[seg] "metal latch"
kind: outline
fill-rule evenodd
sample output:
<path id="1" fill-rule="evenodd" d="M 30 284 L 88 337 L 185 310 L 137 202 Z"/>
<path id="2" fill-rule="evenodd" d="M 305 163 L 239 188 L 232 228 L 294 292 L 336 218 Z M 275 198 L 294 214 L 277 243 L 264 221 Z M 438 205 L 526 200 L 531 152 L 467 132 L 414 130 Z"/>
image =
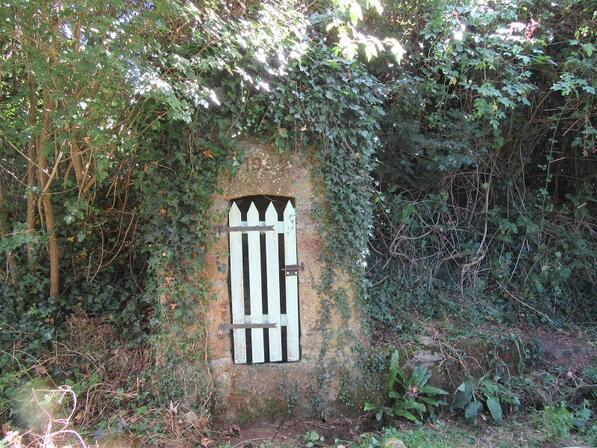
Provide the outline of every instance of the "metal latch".
<path id="1" fill-rule="evenodd" d="M 247 226 L 225 226 L 221 225 L 217 227 L 218 237 L 223 233 L 237 232 L 260 231 L 258 232 L 274 231 L 276 226 L 272 225 Z"/>
<path id="2" fill-rule="evenodd" d="M 285 272 L 287 277 L 288 276 L 294 276 L 298 275 L 298 271 L 304 271 L 304 263 L 301 262 L 300 264 L 292 265 L 287 265 L 283 268 L 281 270 Z"/>
<path id="3" fill-rule="evenodd" d="M 277 327 L 277 323 L 247 323 L 243 324 L 220 324 L 218 334 L 222 335 L 232 330 L 239 329 L 267 328 L 273 328 Z"/>

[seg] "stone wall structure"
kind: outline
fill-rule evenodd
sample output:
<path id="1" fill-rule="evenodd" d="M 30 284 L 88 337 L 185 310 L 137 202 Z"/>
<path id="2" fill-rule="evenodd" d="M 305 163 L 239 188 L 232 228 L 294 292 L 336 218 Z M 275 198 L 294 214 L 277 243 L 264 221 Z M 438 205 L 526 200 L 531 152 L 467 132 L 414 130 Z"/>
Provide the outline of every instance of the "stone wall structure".
<path id="1" fill-rule="evenodd" d="M 232 200 L 248 196 L 269 195 L 293 198 L 296 211 L 296 229 L 298 260 L 306 267 L 298 274 L 301 357 L 299 361 L 256 364 L 234 364 L 232 349 L 232 333 L 220 331 L 220 324 L 231 324 L 231 302 L 229 282 L 229 236 L 223 232 L 209 249 L 203 274 L 210 284 L 213 300 L 209 301 L 207 310 L 208 332 L 208 347 L 211 371 L 215 381 L 217 398 L 214 413 L 217 418 L 227 421 L 275 420 L 290 413 L 296 416 L 307 416 L 313 412 L 316 393 L 319 408 L 329 415 L 341 413 L 345 410 L 338 400 L 339 379 L 333 376 L 325 379 L 325 390 L 317 390 L 323 373 L 317 366 L 334 357 L 334 341 L 325 341 L 318 324 L 322 313 L 321 297 L 318 290 L 324 265 L 321 256 L 323 241 L 313 211 L 323 203 L 322 187 L 314 184 L 311 171 L 313 166 L 308 153 L 278 153 L 269 146 L 250 141 L 245 143 L 245 159 L 235 176 L 224 175 L 219 183 L 221 192 L 213 198 L 212 213 L 215 225 L 228 225 L 228 213 Z M 331 310 L 331 331 L 350 326 L 354 334 L 360 334 L 358 322 L 353 318 L 348 323 L 337 316 L 337 311 Z M 330 344 L 322 360 L 321 349 L 326 342 Z M 348 297 L 353 300 L 354 294 L 348 289 Z M 344 281 L 342 287 L 349 288 L 349 282 Z M 351 341 L 346 339 L 345 344 L 349 345 Z"/>

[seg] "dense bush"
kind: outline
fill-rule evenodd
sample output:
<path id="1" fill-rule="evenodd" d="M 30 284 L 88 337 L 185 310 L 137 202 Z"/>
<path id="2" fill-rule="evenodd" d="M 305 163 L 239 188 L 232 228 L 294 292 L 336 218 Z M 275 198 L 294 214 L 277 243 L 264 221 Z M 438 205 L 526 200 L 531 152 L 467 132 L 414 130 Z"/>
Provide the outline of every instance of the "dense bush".
<path id="1" fill-rule="evenodd" d="M 595 202 L 595 93 L 595 34 L 591 26 L 592 12 L 588 2 L 523 2 L 504 0 L 481 5 L 439 6 L 429 11 L 423 3 L 411 7 L 411 22 L 400 14 L 400 1 L 388 16 L 393 22 L 374 25 L 398 29 L 410 44 L 403 66 L 389 70 L 379 63 L 372 68 L 388 87 L 378 175 L 381 186 L 370 258 L 371 308 L 374 318 L 386 322 L 407 321 L 413 308 L 425 315 L 459 315 L 473 321 L 487 318 L 493 320 L 591 323 L 595 321 L 594 293 L 597 282 Z"/>

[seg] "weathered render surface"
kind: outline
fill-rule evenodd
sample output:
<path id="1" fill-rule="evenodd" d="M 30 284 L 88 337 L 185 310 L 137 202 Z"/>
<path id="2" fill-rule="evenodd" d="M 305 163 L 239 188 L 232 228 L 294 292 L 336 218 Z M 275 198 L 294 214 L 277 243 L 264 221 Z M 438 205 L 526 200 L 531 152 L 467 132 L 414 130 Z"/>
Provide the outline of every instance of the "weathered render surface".
<path id="1" fill-rule="evenodd" d="M 299 275 L 299 302 L 301 359 L 297 362 L 236 365 L 233 361 L 231 333 L 219 334 L 219 324 L 232 322 L 228 279 L 229 271 L 229 240 L 226 233 L 219 237 L 209 250 L 203 275 L 208 279 L 214 299 L 209 302 L 207 311 L 208 329 L 208 346 L 212 372 L 217 386 L 216 414 L 220 419 L 238 422 L 254 420 L 274 420 L 291 412 L 295 415 L 307 415 L 313 411 L 313 399 L 317 400 L 328 415 L 343 413 L 345 409 L 338 400 L 339 380 L 335 377 L 325 379 L 326 387 L 318 391 L 322 373 L 317 371 L 317 366 L 334 359 L 337 351 L 333 339 L 325 342 L 318 326 L 322 312 L 321 298 L 318 290 L 323 264 L 320 257 L 323 242 L 313 215 L 313 208 L 320 206 L 322 201 L 321 188 L 313 184 L 311 169 L 312 165 L 306 153 L 280 154 L 267 146 L 247 141 L 245 160 L 235 176 L 224 176 L 220 182 L 221 193 L 213 198 L 214 225 L 227 225 L 227 216 L 231 199 L 256 195 L 274 195 L 294 198 L 297 215 L 297 239 L 298 261 L 304 263 L 305 269 Z M 359 334 L 359 328 L 354 317 L 348 321 L 342 319 L 332 310 L 330 330 L 351 327 L 353 334 Z M 328 344 L 325 359 L 320 359 L 321 344 Z M 342 348 L 344 353 L 351 342 L 346 339 Z"/>

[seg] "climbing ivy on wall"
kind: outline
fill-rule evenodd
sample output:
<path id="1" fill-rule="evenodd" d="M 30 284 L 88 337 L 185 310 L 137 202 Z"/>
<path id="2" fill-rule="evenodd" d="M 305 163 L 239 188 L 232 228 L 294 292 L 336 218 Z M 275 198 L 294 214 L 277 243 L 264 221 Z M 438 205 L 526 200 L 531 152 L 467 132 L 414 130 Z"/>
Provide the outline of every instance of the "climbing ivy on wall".
<path id="1" fill-rule="evenodd" d="M 288 69 L 286 76 L 274 78 L 268 81 L 269 87 L 252 97 L 239 115 L 243 118 L 239 126 L 240 131 L 262 136 L 273 140 L 277 149 L 306 152 L 316 159 L 315 170 L 315 182 L 324 186 L 325 203 L 321 204 L 320 217 L 325 224 L 325 237 L 327 256 L 334 257 L 337 265 L 356 271 L 365 254 L 368 238 L 372 223 L 371 199 L 374 189 L 371 173 L 375 163 L 374 155 L 378 145 L 378 120 L 382 114 L 381 85 L 366 72 L 359 63 L 352 63 L 340 58 L 322 43 L 312 45 L 301 59 L 297 59 Z"/>
<path id="2" fill-rule="evenodd" d="M 351 401 L 346 390 L 354 390 L 355 382 L 354 369 L 347 366 L 354 357 L 338 348 L 335 353 L 328 353 L 329 345 L 352 338 L 358 343 L 356 336 L 346 329 L 341 333 L 332 333 L 330 317 L 336 313 L 346 323 L 352 316 L 352 309 L 347 290 L 334 286 L 339 274 L 348 276 L 357 301 L 362 304 L 365 295 L 364 268 L 368 240 L 372 229 L 372 198 L 375 190 L 371 173 L 375 165 L 375 153 L 379 144 L 378 134 L 383 92 L 380 84 L 368 74 L 360 63 L 348 61 L 340 57 L 323 42 L 315 40 L 302 57 L 290 63 L 283 77 L 272 76 L 261 78 L 259 82 L 267 87 L 248 97 L 242 86 L 227 86 L 224 90 L 232 93 L 222 103 L 230 109 L 238 133 L 242 135 L 254 135 L 273 142 L 278 151 L 297 151 L 313 161 L 313 184 L 323 192 L 323 199 L 314 212 L 319 222 L 325 249 L 321 256 L 326 266 L 317 286 L 321 299 L 321 318 L 318 325 L 323 338 L 315 384 L 311 386 L 313 413 L 321 412 L 322 399 L 331 378 L 343 369 L 347 379 L 343 394 L 345 403 Z M 237 97 L 246 97 L 246 103 L 238 105 Z M 351 347 L 351 344 L 336 344 L 337 347 Z"/>
<path id="3" fill-rule="evenodd" d="M 346 366 L 347 359 L 327 359 L 327 350 L 334 338 L 339 342 L 354 334 L 331 334 L 329 318 L 335 310 L 345 321 L 352 317 L 347 291 L 334 287 L 338 272 L 347 273 L 358 301 L 365 295 L 364 264 L 373 216 L 371 201 L 375 189 L 371 175 L 375 162 L 374 155 L 378 145 L 378 121 L 382 114 L 381 85 L 357 62 L 344 60 L 315 35 L 299 57 L 289 58 L 286 64 L 265 72 L 260 64 L 246 64 L 242 80 L 235 76 L 224 76 L 215 90 L 221 93 L 217 110 L 208 115 L 195 117 L 196 123 L 214 131 L 201 139 L 202 162 L 210 161 L 212 169 L 207 172 L 188 168 L 189 160 L 181 178 L 185 183 L 200 174 L 191 207 L 206 212 L 214 186 L 212 176 L 205 180 L 206 174 L 216 175 L 227 166 L 231 168 L 235 153 L 242 161 L 242 148 L 235 145 L 246 136 L 253 136 L 273 143 L 277 151 L 299 151 L 314 162 L 313 181 L 323 192 L 323 199 L 315 213 L 320 222 L 324 249 L 322 256 L 326 267 L 319 286 L 322 310 L 319 325 L 324 341 L 321 351 L 321 362 L 317 382 L 313 387 L 313 411 L 319 412 L 320 399 L 338 361 L 349 377 L 353 369 Z M 204 288 L 198 296 L 207 301 L 205 284 L 193 277 L 194 286 L 176 282 L 171 270 L 180 269 L 177 256 L 189 257 L 172 249 L 185 233 L 175 227 L 175 239 L 166 242 L 162 252 L 153 249 L 155 264 L 163 274 L 156 276 L 172 288 L 164 290 L 163 284 L 155 286 L 168 300 L 165 316 L 172 316 L 160 322 L 162 327 L 175 329 L 160 334 L 159 338 L 169 338 L 180 330 L 183 342 L 182 353 L 205 354 L 205 350 L 195 351 L 198 341 L 205 341 L 201 334 L 187 332 L 190 326 L 201 332 L 204 328 L 193 320 L 200 314 L 194 292 L 176 293 L 180 303 L 171 299 L 172 290 Z M 211 221 L 204 215 L 207 232 L 189 233 L 189 238 L 207 243 Z M 192 268 L 181 273 L 181 278 L 188 278 L 201 267 L 201 254 L 194 254 Z M 176 364 L 196 369 L 198 358 L 184 359 L 171 352 Z M 165 218 L 154 213 L 152 229 L 163 229 L 164 225 L 154 225 Z M 165 340 L 158 347 L 172 347 L 172 341 Z M 291 48 L 305 46 L 300 38 Z M 347 389 L 355 385 L 351 382 L 345 385 Z M 174 198 L 178 206 L 184 202 Z M 171 177 L 166 171 L 164 181 Z M 198 207 L 196 193 L 201 199 Z"/>

